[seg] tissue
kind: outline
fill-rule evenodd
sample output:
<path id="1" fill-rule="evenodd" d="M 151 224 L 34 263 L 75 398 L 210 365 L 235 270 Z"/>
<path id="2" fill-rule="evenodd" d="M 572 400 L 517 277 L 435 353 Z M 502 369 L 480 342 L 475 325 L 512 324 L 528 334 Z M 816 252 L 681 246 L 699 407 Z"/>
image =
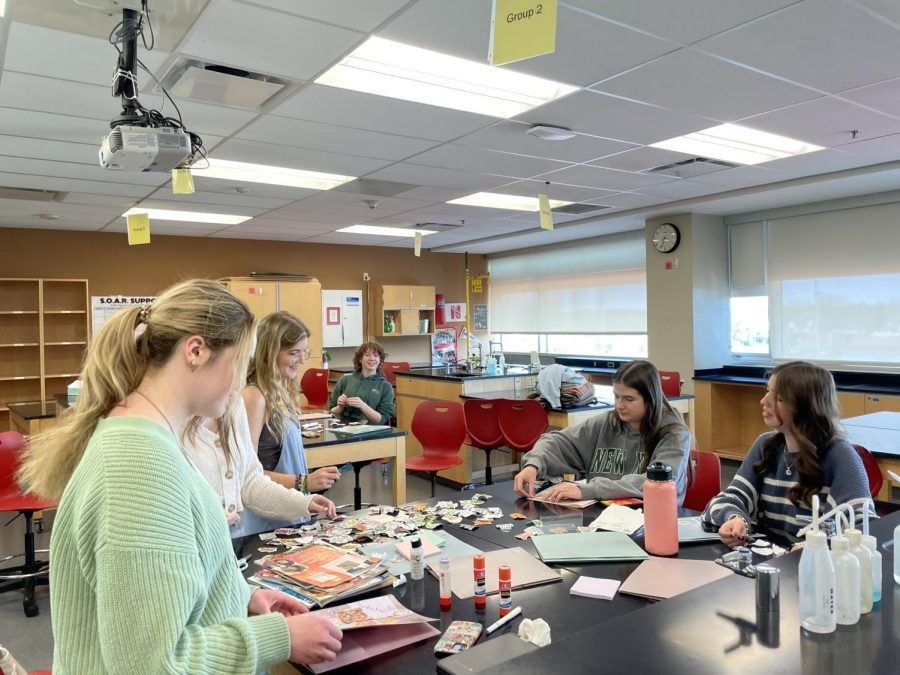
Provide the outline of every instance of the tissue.
<path id="1" fill-rule="evenodd" d="M 526 618 L 520 624 L 518 632 L 519 637 L 539 647 L 543 647 L 551 644 L 550 628 L 546 621 L 542 619 L 531 620 Z"/>

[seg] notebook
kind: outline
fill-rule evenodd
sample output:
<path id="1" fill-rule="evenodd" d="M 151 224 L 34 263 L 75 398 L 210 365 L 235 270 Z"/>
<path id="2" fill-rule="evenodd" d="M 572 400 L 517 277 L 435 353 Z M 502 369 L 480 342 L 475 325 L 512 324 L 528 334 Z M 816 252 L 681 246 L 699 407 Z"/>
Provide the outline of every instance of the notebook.
<path id="1" fill-rule="evenodd" d="M 732 575 L 732 571 L 712 561 L 672 558 L 650 557 L 637 567 L 621 586 L 620 592 L 653 600 L 666 599 L 712 582 Z"/>
<path id="2" fill-rule="evenodd" d="M 506 564 L 511 567 L 513 589 L 529 587 L 563 580 L 560 573 L 552 569 L 519 547 L 485 552 L 486 590 L 488 595 L 499 593 L 498 567 Z M 473 570 L 473 555 L 452 558 L 450 562 L 452 592 L 460 599 L 471 599 L 474 595 Z M 428 564 L 428 571 L 437 578 L 439 574 L 436 561 Z M 535 541 L 539 539 L 553 539 L 570 535 L 553 535 L 533 538 Z"/>
<path id="3" fill-rule="evenodd" d="M 678 518 L 678 538 L 680 543 L 720 540 L 716 528 L 711 531 L 704 529 L 700 516 Z"/>
<path id="4" fill-rule="evenodd" d="M 341 650 L 333 661 L 307 666 L 315 673 L 321 673 L 364 661 L 380 654 L 395 650 L 410 644 L 430 639 L 440 635 L 440 631 L 434 627 L 424 623 L 416 623 L 368 628 L 344 633 Z"/>
<path id="5" fill-rule="evenodd" d="M 539 555 L 544 562 L 552 563 L 569 562 L 590 562 L 644 560 L 648 559 L 648 554 L 627 535 L 620 532 L 587 532 L 589 533 L 566 534 L 533 537 L 532 541 Z"/>
<path id="6" fill-rule="evenodd" d="M 597 578 L 581 576 L 570 589 L 570 595 L 599 599 L 609 600 L 613 600 L 621 584 L 620 581 L 613 579 Z"/>

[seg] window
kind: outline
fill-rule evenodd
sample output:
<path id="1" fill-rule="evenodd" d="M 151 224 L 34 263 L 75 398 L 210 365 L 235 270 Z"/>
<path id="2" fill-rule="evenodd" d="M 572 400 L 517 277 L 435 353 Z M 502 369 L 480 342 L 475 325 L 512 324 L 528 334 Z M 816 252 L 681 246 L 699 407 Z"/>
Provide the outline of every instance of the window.
<path id="1" fill-rule="evenodd" d="M 501 351 L 527 353 L 536 351 L 542 354 L 577 356 L 599 356 L 647 358 L 648 350 L 647 334 L 621 335 L 602 334 L 580 335 L 546 334 L 510 334 L 493 334 L 492 341 L 501 345 Z"/>
<path id="2" fill-rule="evenodd" d="M 735 354 L 769 354 L 768 296 L 752 296 L 748 297 L 732 297 L 730 304 L 731 330 L 731 352 Z"/>

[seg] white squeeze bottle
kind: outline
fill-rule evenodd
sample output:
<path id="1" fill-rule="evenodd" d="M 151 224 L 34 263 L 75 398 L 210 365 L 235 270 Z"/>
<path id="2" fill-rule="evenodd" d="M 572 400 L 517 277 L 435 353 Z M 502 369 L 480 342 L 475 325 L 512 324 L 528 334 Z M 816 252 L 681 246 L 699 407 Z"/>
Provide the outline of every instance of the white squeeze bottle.
<path id="1" fill-rule="evenodd" d="M 849 553 L 849 540 L 840 533 L 840 513 L 836 519 L 839 533 L 831 539 L 831 555 L 835 570 L 835 603 L 836 623 L 842 625 L 854 625 L 860 620 L 860 565 L 856 557 Z"/>
<path id="2" fill-rule="evenodd" d="M 869 550 L 871 554 L 872 576 L 872 595 L 873 605 L 880 602 L 882 597 L 882 556 L 878 549 L 878 543 L 876 537 L 869 534 L 869 509 L 866 508 L 863 524 L 863 534 L 861 540 L 862 545 Z M 874 509 L 874 502 L 872 506 Z"/>
<path id="3" fill-rule="evenodd" d="M 810 632 L 819 633 L 830 633 L 836 630 L 835 606 L 834 602 L 835 572 L 831 557 L 828 552 L 826 535 L 818 530 L 819 505 L 818 496 L 813 495 L 813 527 L 806 535 L 806 544 L 802 553 L 799 565 L 799 612 L 801 626 Z"/>
<path id="4" fill-rule="evenodd" d="M 900 551 L 900 524 L 894 530 L 893 538 L 894 550 L 893 561 L 894 559 L 893 573 L 895 584 L 900 585 L 900 555 L 896 552 Z"/>
<path id="5" fill-rule="evenodd" d="M 871 554 L 868 548 L 863 547 L 861 543 L 861 532 L 854 528 L 845 531 L 850 544 L 850 553 L 858 559 L 860 564 L 860 609 L 862 614 L 867 614 L 871 612 L 873 603 L 872 566 Z"/>

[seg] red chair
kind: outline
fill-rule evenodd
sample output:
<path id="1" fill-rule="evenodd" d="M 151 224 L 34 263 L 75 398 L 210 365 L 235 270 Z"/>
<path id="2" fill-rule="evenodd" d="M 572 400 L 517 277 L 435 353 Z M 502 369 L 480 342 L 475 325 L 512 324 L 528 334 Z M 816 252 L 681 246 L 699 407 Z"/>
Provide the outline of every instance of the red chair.
<path id="1" fill-rule="evenodd" d="M 860 457 L 867 475 L 870 490 L 870 494 L 873 499 L 877 498 L 878 494 L 882 488 L 884 479 L 879 465 L 873 454 L 866 448 L 860 445 L 854 444 L 853 446 Z"/>
<path id="2" fill-rule="evenodd" d="M 459 451 L 465 439 L 466 431 L 463 405 L 457 402 L 424 400 L 415 409 L 411 426 L 412 433 L 423 447 L 423 455 L 415 457 L 407 457 L 406 462 L 406 470 L 423 471 L 430 473 L 431 483 L 431 496 L 434 498 L 437 472 L 462 464 L 463 460 L 459 456 Z"/>
<path id="3" fill-rule="evenodd" d="M 486 452 L 485 481 L 487 485 L 492 485 L 491 451 L 504 445 L 504 438 L 499 423 L 499 411 L 502 399 L 469 399 L 464 402 L 465 424 L 469 439 L 468 444 L 474 447 L 480 448 Z"/>
<path id="4" fill-rule="evenodd" d="M 307 405 L 302 407 L 305 410 L 322 410 L 327 408 L 329 397 L 328 387 L 329 375 L 329 369 L 308 368 L 303 374 L 301 378 L 300 385 L 301 390 L 307 400 Z"/>
<path id="5" fill-rule="evenodd" d="M 49 584 L 49 562 L 36 560 L 36 554 L 48 551 L 35 549 L 33 526 L 33 514 L 38 511 L 55 508 L 56 502 L 31 495 L 24 494 L 16 482 L 15 477 L 20 455 L 25 446 L 25 438 L 16 431 L 0 432 L 0 511 L 17 512 L 25 518 L 25 552 L 0 559 L 0 563 L 24 556 L 25 561 L 23 565 L 0 568 L 0 592 L 24 588 L 25 593 L 23 603 L 25 616 L 34 617 L 39 613 L 39 608 L 34 598 L 35 586 Z"/>
<path id="6" fill-rule="evenodd" d="M 407 362 L 394 362 L 384 361 L 382 367 L 385 377 L 392 386 L 396 386 L 396 372 L 401 371 L 410 371 L 410 364 Z"/>
<path id="7" fill-rule="evenodd" d="M 721 491 L 721 463 L 719 458 L 715 453 L 692 450 L 690 459 L 691 467 L 689 474 L 689 482 L 685 496 L 683 507 L 697 511 L 703 511 L 711 499 Z"/>
<path id="8" fill-rule="evenodd" d="M 548 427 L 548 421 L 546 411 L 538 399 L 513 400 L 509 399 L 499 399 L 499 424 L 505 443 L 514 453 L 530 451 L 538 440 Z"/>
<path id="9" fill-rule="evenodd" d="M 663 394 L 667 398 L 675 398 L 681 396 L 681 382 L 680 373 L 676 371 L 660 371 L 660 376 Z"/>

